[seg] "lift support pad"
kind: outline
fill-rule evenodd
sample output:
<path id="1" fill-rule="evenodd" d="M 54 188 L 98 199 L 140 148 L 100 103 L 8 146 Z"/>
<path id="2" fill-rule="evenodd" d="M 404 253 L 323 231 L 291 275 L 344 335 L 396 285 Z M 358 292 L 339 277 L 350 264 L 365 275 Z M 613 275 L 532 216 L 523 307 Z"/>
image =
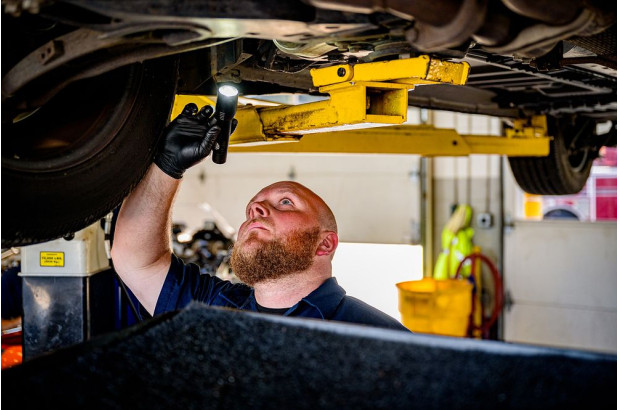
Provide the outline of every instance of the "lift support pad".
<path id="1" fill-rule="evenodd" d="M 164 315 L 117 333 L 111 334 L 43 356 L 2 372 L 2 404 L 10 408 L 21 408 L 244 409 L 279 408 L 310 409 L 366 409 L 525 408 L 529 409 L 606 408 L 616 403 L 616 356 L 475 340 L 424 335 L 309 319 L 288 318 L 214 308 L 194 303 L 180 312 Z"/>

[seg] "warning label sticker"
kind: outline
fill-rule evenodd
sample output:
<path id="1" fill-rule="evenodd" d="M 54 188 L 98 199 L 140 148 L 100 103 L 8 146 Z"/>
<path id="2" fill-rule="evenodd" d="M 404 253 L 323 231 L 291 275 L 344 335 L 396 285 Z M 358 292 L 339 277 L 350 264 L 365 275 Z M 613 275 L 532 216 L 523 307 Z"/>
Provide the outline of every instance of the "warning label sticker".
<path id="1" fill-rule="evenodd" d="M 45 267 L 64 267 L 65 263 L 65 257 L 64 252 L 40 252 L 40 266 Z"/>

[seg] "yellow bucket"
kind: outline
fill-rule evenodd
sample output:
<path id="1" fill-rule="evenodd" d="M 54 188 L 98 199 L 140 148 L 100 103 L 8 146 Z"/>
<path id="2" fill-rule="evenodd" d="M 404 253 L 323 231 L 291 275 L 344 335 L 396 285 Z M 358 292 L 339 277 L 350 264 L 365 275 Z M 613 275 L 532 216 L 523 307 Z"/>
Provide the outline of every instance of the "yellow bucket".
<path id="1" fill-rule="evenodd" d="M 473 285 L 465 280 L 437 280 L 430 278 L 425 278 L 421 280 L 396 283 L 399 293 L 399 309 L 404 325 L 409 329 L 415 332 L 436 334 L 462 337 L 466 336 L 472 307 L 472 293 Z"/>

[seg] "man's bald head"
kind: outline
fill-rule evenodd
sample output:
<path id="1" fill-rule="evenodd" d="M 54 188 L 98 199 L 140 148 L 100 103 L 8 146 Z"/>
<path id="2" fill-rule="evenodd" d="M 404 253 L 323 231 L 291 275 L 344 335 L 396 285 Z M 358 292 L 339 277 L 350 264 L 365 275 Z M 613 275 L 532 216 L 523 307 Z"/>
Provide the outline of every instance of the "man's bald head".
<path id="1" fill-rule="evenodd" d="M 332 231 L 336 233 L 338 232 L 335 216 L 330 208 L 320 196 L 305 186 L 297 182 L 291 181 L 280 181 L 267 186 L 262 189 L 255 197 L 259 196 L 260 193 L 268 190 L 287 189 L 296 193 L 306 200 L 315 214 L 321 228 L 324 230 Z"/>
<path id="2" fill-rule="evenodd" d="M 338 244 L 337 227 L 333 212 L 319 196 L 300 183 L 288 181 L 280 181 L 265 187 L 251 199 L 246 209 L 246 221 L 240 226 L 238 238 L 233 249 L 231 260 L 231 266 L 240 279 L 251 286 L 276 280 L 298 273 L 308 273 L 312 277 L 325 279 L 331 276 L 331 262 Z"/>

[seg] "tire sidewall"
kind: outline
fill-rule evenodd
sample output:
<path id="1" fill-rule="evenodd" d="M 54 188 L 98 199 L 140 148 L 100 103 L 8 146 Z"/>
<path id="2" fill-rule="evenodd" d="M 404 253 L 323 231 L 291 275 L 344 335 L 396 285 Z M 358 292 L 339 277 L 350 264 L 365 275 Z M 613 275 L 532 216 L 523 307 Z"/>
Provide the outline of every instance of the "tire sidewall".
<path id="1" fill-rule="evenodd" d="M 2 246 L 14 246 L 40 242 L 56 238 L 83 228 L 99 219 L 120 203 L 145 173 L 153 158 L 159 137 L 170 116 L 178 73 L 177 59 L 166 58 L 146 62 L 135 67 L 141 77 L 134 89 L 135 97 L 123 122 L 117 126 L 115 136 L 95 155 L 84 162 L 59 172 L 18 172 L 2 167 L 2 192 L 3 196 L 2 219 Z"/>

